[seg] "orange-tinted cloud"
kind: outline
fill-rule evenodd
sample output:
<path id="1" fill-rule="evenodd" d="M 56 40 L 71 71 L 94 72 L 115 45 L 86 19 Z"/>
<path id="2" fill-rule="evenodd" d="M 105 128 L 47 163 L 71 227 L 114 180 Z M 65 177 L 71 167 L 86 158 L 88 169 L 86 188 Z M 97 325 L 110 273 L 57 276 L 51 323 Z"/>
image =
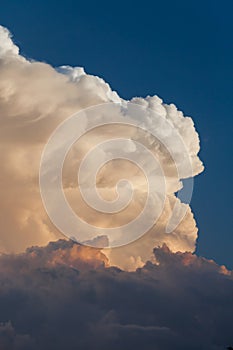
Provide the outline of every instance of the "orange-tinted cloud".
<path id="1" fill-rule="evenodd" d="M 116 102 L 120 104 L 125 102 L 101 78 L 86 74 L 82 68 L 65 66 L 55 69 L 48 64 L 27 60 L 20 55 L 18 49 L 13 43 L 7 30 L 0 26 L 0 79 L 0 160 L 1 164 L 0 183 L 1 196 L 0 213 L 1 232 L 0 237 L 0 252 L 21 252 L 30 245 L 45 245 L 50 241 L 63 237 L 51 222 L 46 213 L 41 200 L 39 186 L 39 168 L 42 151 L 51 134 L 58 125 L 72 114 L 85 108 L 107 102 Z M 187 117 L 173 105 L 165 105 L 159 97 L 149 97 L 143 98 L 135 98 L 131 101 L 144 110 L 143 118 L 162 134 L 177 154 L 182 170 L 182 174 L 177 175 L 177 169 L 164 147 L 150 137 L 132 129 L 124 130 L 110 127 L 92 132 L 69 152 L 64 167 L 63 177 L 64 191 L 73 209 L 83 218 L 88 220 L 91 224 L 102 227 L 120 226 L 131 220 L 142 210 L 145 200 L 145 182 L 140 171 L 130 164 L 124 166 L 113 162 L 100 171 L 96 184 L 104 198 L 110 199 L 114 197 L 116 181 L 122 176 L 128 176 L 135 186 L 135 197 L 129 207 L 117 214 L 109 215 L 101 214 L 90 208 L 84 203 L 76 186 L 76 178 L 77 166 L 92 145 L 107 138 L 128 133 L 130 140 L 140 141 L 156 154 L 164 170 L 167 184 L 165 206 L 161 216 L 156 225 L 144 236 L 137 241 L 121 248 L 104 251 L 111 264 L 130 270 L 143 265 L 149 259 L 153 259 L 153 247 L 166 243 L 172 251 L 194 251 L 197 235 L 196 224 L 189 206 L 180 202 L 175 194 L 182 186 L 182 179 L 200 173 L 204 168 L 198 156 L 199 148 L 199 139 L 191 118 Z M 174 141 L 174 135 L 170 135 L 161 125 L 154 124 L 153 113 L 168 121 L 184 141 L 192 164 L 192 174 L 187 172 L 183 154 L 176 150 L 177 145 Z M 166 228 L 175 204 L 179 211 L 188 210 L 181 223 L 170 233 L 166 233 Z"/>

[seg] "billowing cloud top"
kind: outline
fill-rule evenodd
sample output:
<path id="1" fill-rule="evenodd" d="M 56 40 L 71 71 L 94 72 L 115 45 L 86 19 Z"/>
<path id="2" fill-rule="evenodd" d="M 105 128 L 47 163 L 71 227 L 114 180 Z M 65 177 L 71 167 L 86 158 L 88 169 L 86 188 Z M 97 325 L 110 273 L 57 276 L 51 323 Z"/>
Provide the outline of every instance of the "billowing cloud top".
<path id="1" fill-rule="evenodd" d="M 104 103 L 114 102 L 124 107 L 127 102 L 120 98 L 103 79 L 86 74 L 83 68 L 64 66 L 55 69 L 46 63 L 27 60 L 19 54 L 19 50 L 12 41 L 10 33 L 4 28 L 0 26 L 0 131 L 1 143 L 0 156 L 1 164 L 0 185 L 2 197 L 0 211 L 1 230 L 0 241 L 0 251 L 5 252 L 19 252 L 34 244 L 41 245 L 62 237 L 62 233 L 57 230 L 48 217 L 42 204 L 38 182 L 39 167 L 42 151 L 51 134 L 60 123 L 78 111 Z M 173 251 L 194 251 L 197 234 L 196 224 L 189 206 L 181 202 L 174 194 L 182 187 L 182 179 L 198 175 L 204 168 L 198 156 L 199 148 L 199 139 L 191 118 L 187 117 L 172 104 L 167 105 L 157 96 L 143 98 L 134 98 L 130 101 L 141 108 L 140 123 L 148 125 L 167 142 L 168 147 L 173 150 L 178 164 L 174 164 L 168 151 L 158 140 L 154 140 L 151 136 L 132 129 L 123 130 L 107 126 L 101 130 L 97 129 L 91 132 L 74 145 L 68 154 L 63 168 L 63 182 L 65 195 L 74 210 L 83 220 L 87 220 L 90 224 L 104 228 L 125 225 L 141 212 L 146 200 L 145 181 L 140 170 L 131 163 L 126 164 L 120 160 L 106 164 L 97 176 L 97 186 L 103 198 L 110 200 L 114 199 L 116 182 L 121 178 L 129 177 L 134 186 L 135 193 L 130 204 L 122 212 L 104 215 L 91 208 L 83 201 L 80 191 L 75 187 L 77 169 L 83 157 L 95 143 L 102 142 L 109 138 L 129 136 L 129 140 L 125 152 L 132 153 L 135 142 L 139 141 L 156 155 L 163 170 L 166 183 L 165 204 L 157 222 L 146 234 L 134 242 L 123 247 L 104 250 L 111 264 L 130 270 L 143 265 L 148 259 L 154 260 L 153 247 L 160 246 L 164 243 Z M 166 229 L 175 206 L 177 216 L 182 212 L 186 213 L 179 225 L 168 233 Z M 187 152 L 186 157 L 177 146 L 175 135 L 180 135 Z M 158 168 L 151 166 L 150 170 L 154 178 L 154 186 L 160 187 L 160 177 L 156 176 Z M 87 237 L 86 241 L 91 242 L 97 237 Z M 102 153 L 100 158 L 104 161 L 107 153 Z M 164 122 L 171 126 L 171 132 L 165 126 Z M 190 159 L 191 169 L 187 165 L 187 159 Z M 87 171 L 85 182 L 91 175 Z M 100 241 L 110 242 L 108 238 Z M 110 116 L 115 110 L 109 110 Z M 131 113 L 129 107 L 126 113 Z M 80 128 L 85 127 L 80 123 Z M 137 119 L 136 113 L 133 118 Z"/>
<path id="2" fill-rule="evenodd" d="M 15 45 L 13 43 L 11 39 L 11 35 L 9 31 L 5 28 L 1 26 L 0 27 L 0 36 L 1 40 L 0 51 L 0 57 L 6 57 L 18 56 L 19 54 L 19 48 Z"/>

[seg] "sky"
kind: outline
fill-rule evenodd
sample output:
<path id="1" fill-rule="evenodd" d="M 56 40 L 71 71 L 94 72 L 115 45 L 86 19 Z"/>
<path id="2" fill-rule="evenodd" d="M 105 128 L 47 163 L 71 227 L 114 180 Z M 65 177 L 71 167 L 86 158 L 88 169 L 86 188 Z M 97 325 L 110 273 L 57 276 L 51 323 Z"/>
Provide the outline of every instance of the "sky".
<path id="1" fill-rule="evenodd" d="M 156 350 L 223 350 L 233 345 L 233 325 L 232 194 L 232 63 L 232 2 L 200 1 L 126 2 L 40 1 L 3 1 L 0 5 L 0 207 L 0 349 L 9 350 L 69 349 Z M 183 181 L 188 194 L 191 174 L 194 178 L 194 190 L 191 203 L 183 204 L 179 191 Z M 134 192 L 126 181 L 117 181 L 130 178 Z"/>
<path id="2" fill-rule="evenodd" d="M 233 8 L 232 1 L 223 1 L 220 7 L 218 1 L 181 1 L 145 2 L 143 6 L 136 3 L 118 1 L 113 4 L 108 2 L 88 3 L 77 1 L 50 1 L 46 2 L 18 1 L 2 1 L 1 4 L 0 22 L 13 33 L 16 44 L 20 46 L 22 55 L 57 66 L 65 64 L 84 67 L 87 73 L 100 76 L 125 99 L 137 96 L 158 95 L 167 103 L 174 103 L 182 110 L 193 118 L 201 140 L 201 148 L 200 157 L 205 166 L 205 171 L 195 179 L 195 186 L 191 204 L 199 230 L 197 253 L 233 268 L 232 253 L 233 239 L 232 232 L 232 221 L 233 215 L 231 173 L 233 169 L 232 160 L 232 133 L 233 129 L 232 110 L 232 63 L 233 49 L 231 37 L 232 29 L 231 13 Z"/>

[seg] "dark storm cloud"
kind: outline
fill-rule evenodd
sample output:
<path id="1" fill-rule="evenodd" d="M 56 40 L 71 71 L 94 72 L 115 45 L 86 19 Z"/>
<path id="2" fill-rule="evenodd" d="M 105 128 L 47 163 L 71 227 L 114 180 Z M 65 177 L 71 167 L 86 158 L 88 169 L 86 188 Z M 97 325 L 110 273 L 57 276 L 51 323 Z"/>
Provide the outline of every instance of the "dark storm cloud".
<path id="1" fill-rule="evenodd" d="M 186 350 L 206 349 L 219 350 L 233 342 L 233 277 L 232 273 L 212 262 L 188 253 L 171 253 L 166 246 L 154 250 L 158 265 L 149 262 L 142 268 L 134 272 L 128 272 L 112 267 L 107 267 L 108 261 L 98 249 L 83 247 L 75 243 L 66 241 L 59 241 L 42 248 L 29 248 L 25 254 L 1 256 L 0 261 L 1 287 L 0 292 L 0 349 L 43 349 L 48 350 L 71 349 L 154 349 L 165 350 L 169 349 Z"/>

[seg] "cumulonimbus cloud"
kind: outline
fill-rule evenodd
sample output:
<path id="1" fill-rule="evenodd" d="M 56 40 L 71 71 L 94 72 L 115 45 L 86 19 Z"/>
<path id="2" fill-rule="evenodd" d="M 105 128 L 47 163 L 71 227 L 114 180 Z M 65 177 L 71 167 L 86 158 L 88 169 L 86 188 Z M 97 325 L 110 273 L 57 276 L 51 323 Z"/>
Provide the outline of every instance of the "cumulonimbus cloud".
<path id="1" fill-rule="evenodd" d="M 19 53 L 19 49 L 13 43 L 7 29 L 0 27 L 0 133 L 1 141 L 0 158 L 1 164 L 0 185 L 1 191 L 0 218 L 1 225 L 0 248 L 1 252 L 19 252 L 32 245 L 44 245 L 50 241 L 62 237 L 62 233 L 57 230 L 48 217 L 41 201 L 38 179 L 40 160 L 43 149 L 50 136 L 57 126 L 71 115 L 86 108 L 112 102 L 124 105 L 125 101 L 118 96 L 103 79 L 86 74 L 82 68 L 63 66 L 56 69 L 45 63 L 25 59 Z M 130 205 L 120 213 L 104 215 L 87 206 L 76 186 L 76 172 L 82 158 L 95 143 L 102 142 L 109 138 L 128 134 L 129 139 L 141 142 L 156 154 L 165 174 L 166 180 L 165 205 L 157 223 L 144 235 L 134 242 L 122 247 L 103 250 L 111 264 L 130 270 L 143 265 L 149 259 L 154 260 L 153 247 L 165 244 L 173 251 L 194 251 L 197 235 L 196 224 L 189 205 L 181 202 L 174 194 L 182 187 L 182 179 L 197 175 L 204 169 L 198 157 L 199 147 L 199 138 L 191 118 L 187 117 L 172 104 L 166 106 L 158 96 L 142 98 L 132 98 L 131 103 L 138 105 L 143 111 L 142 123 L 146 121 L 162 136 L 168 139 L 169 144 L 176 154 L 182 172 L 177 175 L 177 168 L 166 149 L 150 137 L 132 129 L 122 130 L 107 126 L 101 130 L 97 129 L 90 133 L 71 149 L 67 156 L 63 171 L 64 191 L 75 212 L 92 224 L 103 228 L 122 225 L 132 220 L 133 216 L 141 211 L 145 202 L 145 181 L 139 169 L 132 164 L 121 164 L 121 160 L 107 164 L 98 174 L 97 185 L 104 198 L 108 200 L 114 198 L 116 182 L 122 177 L 130 177 L 134 185 L 135 195 Z M 153 113 L 167 121 L 183 140 L 191 163 L 192 171 L 187 171 L 183 154 L 177 149 L 173 134 L 166 135 L 167 130 L 153 119 Z M 171 216 L 174 206 L 180 211 L 186 210 L 184 218 L 172 232 L 165 232 Z M 129 142 L 128 147 L 133 147 Z"/>
<path id="2" fill-rule="evenodd" d="M 156 155 L 164 171 L 166 183 L 165 205 L 158 221 L 146 234 L 130 244 L 112 249 L 101 249 L 79 244 L 71 240 L 59 239 L 63 237 L 50 220 L 42 203 L 39 186 L 39 168 L 42 151 L 56 127 L 72 115 L 86 108 L 112 102 L 123 106 L 127 104 L 100 78 L 86 74 L 82 68 L 65 66 L 55 69 L 47 64 L 26 59 L 19 54 L 19 49 L 13 44 L 9 31 L 0 26 L 0 160 L 1 164 L 0 181 L 1 200 L 0 209 L 0 273 L 1 277 L 0 300 L 0 348 L 5 350 L 70 349 L 124 349 L 167 350 L 172 348 L 179 350 L 195 350 L 199 349 L 220 350 L 232 343 L 233 274 L 223 266 L 219 266 L 212 261 L 193 255 L 197 236 L 196 224 L 189 205 L 183 203 L 174 195 L 182 186 L 182 179 L 199 174 L 204 169 L 198 157 L 199 139 L 191 118 L 187 118 L 173 105 L 165 105 L 159 97 L 134 98 L 131 102 L 143 108 L 142 122 L 150 123 L 167 142 L 174 153 L 180 170 L 179 174 L 167 149 L 149 135 L 130 128 L 126 130 L 107 126 L 101 130 L 94 130 L 72 147 L 64 164 L 63 175 L 64 191 L 75 212 L 83 218 L 88 218 L 91 224 L 105 228 L 115 224 L 123 225 L 143 208 L 145 196 L 145 184 L 140 169 L 130 162 L 114 161 L 100 169 L 97 179 L 97 187 L 103 197 L 108 200 L 114 198 L 116 182 L 128 175 L 132 181 L 136 194 L 132 199 L 132 204 L 118 214 L 101 214 L 90 208 L 83 202 L 77 187 L 77 168 L 91 147 L 112 137 L 128 135 L 127 152 L 135 152 L 135 141 L 139 141 Z M 174 140 L 174 134 L 155 122 L 154 115 L 164 117 L 184 142 L 192 168 L 190 172 L 186 166 L 186 160 Z M 174 206 L 181 212 L 185 209 L 186 214 L 177 227 L 171 232 L 166 231 Z M 97 236 L 90 239 L 85 243 L 103 247 L 107 245 L 109 237 Z M 86 168 L 85 186 L 91 175 Z M 99 157 L 106 160 L 106 152 L 101 152 Z"/>

